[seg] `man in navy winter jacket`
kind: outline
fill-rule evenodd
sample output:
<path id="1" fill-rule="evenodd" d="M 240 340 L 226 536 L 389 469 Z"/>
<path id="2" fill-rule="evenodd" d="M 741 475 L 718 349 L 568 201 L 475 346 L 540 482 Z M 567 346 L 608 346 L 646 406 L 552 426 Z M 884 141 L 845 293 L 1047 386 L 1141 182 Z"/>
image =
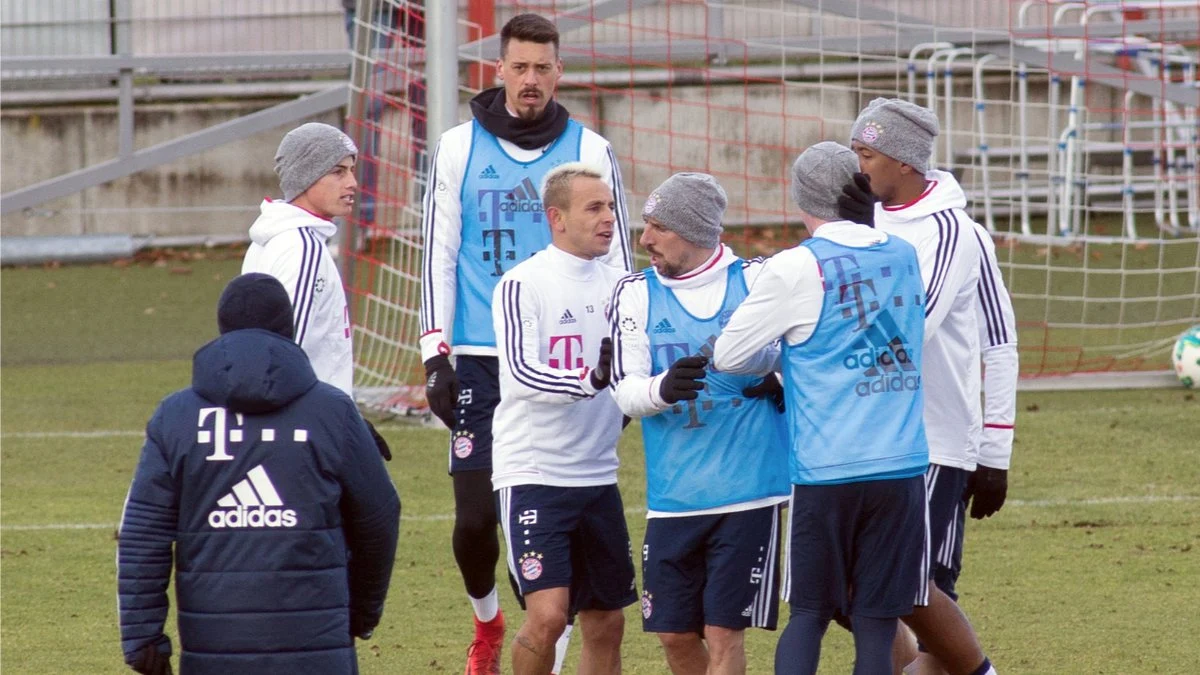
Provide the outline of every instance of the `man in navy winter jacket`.
<path id="1" fill-rule="evenodd" d="M 234 279 L 224 291 L 217 312 L 221 335 L 195 353 L 192 386 L 164 398 L 147 426 L 145 445 L 124 507 L 118 543 L 118 587 L 121 639 L 126 662 L 140 674 L 170 673 L 171 640 L 162 632 L 169 605 L 166 592 L 173 562 L 181 653 L 180 668 L 185 675 L 256 673 L 357 674 L 354 638 L 368 639 L 380 619 L 393 565 L 401 504 L 368 428 L 350 398 L 336 387 L 318 381 L 304 352 L 292 340 L 292 309 L 284 286 L 267 274 L 247 274 Z"/>

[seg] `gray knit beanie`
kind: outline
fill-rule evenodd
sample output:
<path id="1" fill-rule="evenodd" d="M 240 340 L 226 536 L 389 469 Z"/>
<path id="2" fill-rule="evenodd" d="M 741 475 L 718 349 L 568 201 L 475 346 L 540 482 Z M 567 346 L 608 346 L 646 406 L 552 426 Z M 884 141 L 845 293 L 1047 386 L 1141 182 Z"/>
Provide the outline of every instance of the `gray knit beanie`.
<path id="1" fill-rule="evenodd" d="M 673 231 L 692 244 L 703 247 L 712 248 L 719 244 L 722 231 L 722 219 L 727 206 L 727 194 L 712 175 L 701 173 L 685 173 L 673 174 L 650 194 L 643 208 L 642 219 L 653 217 L 666 228 Z"/>
<path id="2" fill-rule="evenodd" d="M 275 156 L 275 171 L 279 176 L 285 202 L 292 202 L 346 157 L 358 155 L 358 149 L 350 137 L 335 127 L 321 123 L 306 123 L 287 133 L 281 142 Z"/>
<path id="3" fill-rule="evenodd" d="M 812 216 L 828 222 L 841 220 L 837 200 L 842 193 L 842 187 L 852 181 L 854 173 L 860 170 L 857 155 L 850 149 L 835 142 L 825 141 L 809 147 L 794 162 L 791 173 L 790 195 L 798 207 Z"/>
<path id="4" fill-rule="evenodd" d="M 926 108 L 900 99 L 876 98 L 862 111 L 853 125 L 850 137 L 851 141 L 857 141 L 887 156 L 909 165 L 923 174 L 928 170 L 928 161 L 932 152 L 934 140 L 939 135 L 939 123 L 935 114 Z"/>

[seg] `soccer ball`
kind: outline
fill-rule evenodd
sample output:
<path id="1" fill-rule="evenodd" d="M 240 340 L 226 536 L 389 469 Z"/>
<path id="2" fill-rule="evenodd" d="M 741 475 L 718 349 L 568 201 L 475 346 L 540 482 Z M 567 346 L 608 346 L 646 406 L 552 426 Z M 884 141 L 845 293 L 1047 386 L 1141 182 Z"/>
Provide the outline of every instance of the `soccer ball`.
<path id="1" fill-rule="evenodd" d="M 1187 329 L 1177 340 L 1173 352 L 1173 363 L 1176 374 L 1185 388 L 1200 388 L 1200 325 Z"/>

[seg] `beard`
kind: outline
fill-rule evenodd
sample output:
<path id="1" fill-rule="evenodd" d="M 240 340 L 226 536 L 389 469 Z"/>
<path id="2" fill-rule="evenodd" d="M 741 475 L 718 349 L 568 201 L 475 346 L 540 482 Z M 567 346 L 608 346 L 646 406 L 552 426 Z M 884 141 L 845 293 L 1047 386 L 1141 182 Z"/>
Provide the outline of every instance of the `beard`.
<path id="1" fill-rule="evenodd" d="M 545 98 L 540 91 L 532 90 L 527 90 L 520 93 L 516 99 L 517 105 L 513 106 L 514 110 L 519 118 L 525 121 L 534 121 L 545 111 Z M 524 95 L 529 93 L 535 93 L 538 97 L 535 102 L 526 101 Z"/>
<path id="2" fill-rule="evenodd" d="M 673 264 L 667 261 L 660 255 L 655 254 L 658 258 L 658 262 L 654 265 L 656 271 L 660 276 L 672 278 L 676 278 L 684 274 L 690 270 L 684 270 L 680 264 Z"/>

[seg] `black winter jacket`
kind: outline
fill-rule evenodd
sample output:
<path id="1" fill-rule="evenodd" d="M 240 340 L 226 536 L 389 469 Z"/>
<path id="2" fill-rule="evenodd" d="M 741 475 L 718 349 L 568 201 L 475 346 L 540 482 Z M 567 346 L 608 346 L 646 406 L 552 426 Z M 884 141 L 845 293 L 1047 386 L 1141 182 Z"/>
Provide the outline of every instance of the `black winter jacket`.
<path id="1" fill-rule="evenodd" d="M 127 664 L 149 643 L 168 653 L 172 647 L 163 632 L 169 603 L 166 592 L 173 561 L 176 576 L 175 591 L 181 649 L 180 671 L 189 675 L 255 673 L 357 674 L 352 628 L 358 635 L 378 624 L 391 575 L 398 533 L 400 501 L 367 427 L 350 398 L 331 385 L 318 382 L 304 352 L 292 342 L 271 332 L 251 329 L 229 332 L 200 349 L 194 357 L 192 386 L 165 398 L 147 426 L 145 445 L 125 504 L 118 541 L 118 588 L 121 638 Z"/>

